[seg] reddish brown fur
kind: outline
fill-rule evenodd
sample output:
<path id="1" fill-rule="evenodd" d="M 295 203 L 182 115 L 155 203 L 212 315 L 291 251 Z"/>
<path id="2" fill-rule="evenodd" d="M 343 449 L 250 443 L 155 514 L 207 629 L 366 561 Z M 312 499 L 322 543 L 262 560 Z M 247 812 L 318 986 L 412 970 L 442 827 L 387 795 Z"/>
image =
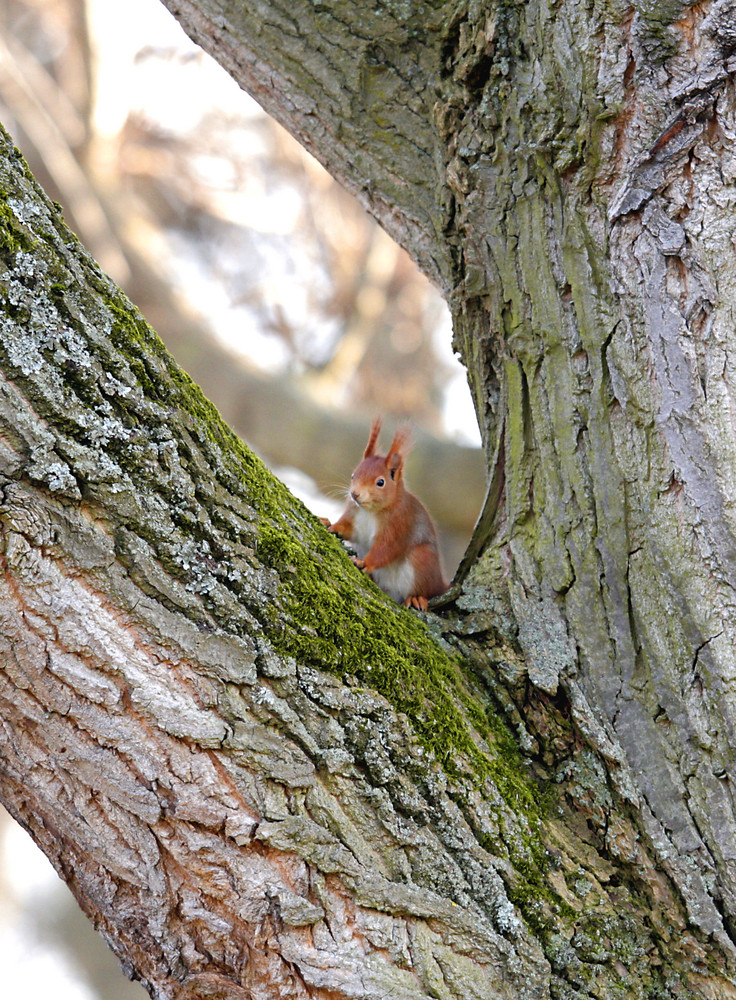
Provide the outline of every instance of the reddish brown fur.
<path id="1" fill-rule="evenodd" d="M 405 488 L 403 478 L 404 461 L 410 446 L 410 430 L 406 427 L 398 428 L 386 457 L 374 453 L 381 426 L 380 418 L 373 421 L 362 461 L 353 472 L 348 503 L 341 517 L 333 524 L 323 519 L 329 530 L 347 539 L 360 541 L 366 532 L 373 535 L 364 557 L 353 559 L 357 566 L 370 575 L 379 574 L 376 582 L 390 593 L 401 589 L 398 580 L 405 584 L 409 576 L 413 576 L 402 603 L 426 610 L 429 598 L 444 592 L 448 588 L 442 570 L 435 527 L 429 514 L 419 499 Z"/>
<path id="2" fill-rule="evenodd" d="M 382 424 L 381 418 L 379 417 L 374 420 L 371 426 L 368 442 L 364 451 L 364 459 L 373 455 L 377 439 L 379 435 Z"/>

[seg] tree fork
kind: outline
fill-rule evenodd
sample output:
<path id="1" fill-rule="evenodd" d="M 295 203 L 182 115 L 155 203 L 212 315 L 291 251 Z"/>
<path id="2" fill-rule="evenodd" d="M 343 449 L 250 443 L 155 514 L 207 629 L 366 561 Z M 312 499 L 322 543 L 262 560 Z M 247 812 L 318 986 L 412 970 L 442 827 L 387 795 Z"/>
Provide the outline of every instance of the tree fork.
<path id="1" fill-rule="evenodd" d="M 478 645 L 478 634 L 493 633 L 492 615 L 467 609 L 447 636 L 463 633 L 461 660 L 442 651 L 410 614 L 395 607 L 355 570 L 339 547 L 228 433 L 133 310 L 88 259 L 37 190 L 6 140 L 3 152 L 3 489 L 3 797 L 12 813 L 30 829 L 125 964 L 157 996 L 174 996 L 216 976 L 251 995 L 430 995 L 440 981 L 451 995 L 544 995 L 553 985 L 610 989 L 624 981 L 642 996 L 671 966 L 691 984 L 705 976 L 709 955 L 656 867 L 656 854 L 606 770 L 611 763 L 591 737 L 592 715 L 579 697 L 576 712 L 532 708 L 515 636 Z M 647 905 L 620 918 L 621 893 L 633 870 Z M 662 927 L 677 928 L 678 945 L 669 953 L 648 925 L 658 911 Z M 633 955 L 661 954 L 662 965 L 630 969 Z M 552 790 L 544 810 L 537 803 L 541 786 Z M 606 954 L 591 943 L 605 928 Z M 591 830 L 574 830 L 588 809 Z"/>
<path id="2" fill-rule="evenodd" d="M 409 134 L 408 117 L 387 130 L 381 108 L 427 117 L 411 155 L 411 184 L 397 185 L 385 146 L 371 146 L 371 162 L 330 156 L 340 110 L 309 115 L 320 90 L 293 108 L 313 142 L 449 292 L 495 481 L 463 591 L 433 626 L 435 639 L 358 577 L 336 545 L 237 442 L 59 222 L 5 142 L 2 161 L 3 426 L 3 795 L 71 881 L 85 909 L 154 995 L 277 996 L 734 996 L 730 682 L 732 609 L 729 388 L 733 256 L 722 208 L 730 203 L 732 105 L 725 3 L 689 9 L 673 26 L 604 5 L 560 10 L 541 4 L 452 11 L 411 23 L 390 10 L 385 48 L 362 36 L 359 112 L 388 135 Z M 683 79 L 699 109 L 681 118 Z M 285 90 L 271 94 L 288 124 L 290 104 Z M 410 36 L 409 61 L 386 66 Z"/>

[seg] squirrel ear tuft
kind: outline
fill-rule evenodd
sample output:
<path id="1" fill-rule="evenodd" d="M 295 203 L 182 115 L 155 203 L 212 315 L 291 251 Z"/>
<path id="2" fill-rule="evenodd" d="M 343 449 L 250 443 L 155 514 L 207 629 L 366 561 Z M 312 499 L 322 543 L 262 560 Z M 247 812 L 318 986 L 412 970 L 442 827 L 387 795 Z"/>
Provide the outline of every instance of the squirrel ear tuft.
<path id="1" fill-rule="evenodd" d="M 397 430 L 390 448 L 386 461 L 387 466 L 391 474 L 393 480 L 403 467 L 405 457 L 411 446 L 411 431 L 409 426 L 404 424 Z"/>
<path id="2" fill-rule="evenodd" d="M 375 446 L 381 429 L 382 423 L 381 417 L 376 417 L 372 423 L 368 441 L 364 452 L 363 457 L 367 458 L 375 454 Z"/>

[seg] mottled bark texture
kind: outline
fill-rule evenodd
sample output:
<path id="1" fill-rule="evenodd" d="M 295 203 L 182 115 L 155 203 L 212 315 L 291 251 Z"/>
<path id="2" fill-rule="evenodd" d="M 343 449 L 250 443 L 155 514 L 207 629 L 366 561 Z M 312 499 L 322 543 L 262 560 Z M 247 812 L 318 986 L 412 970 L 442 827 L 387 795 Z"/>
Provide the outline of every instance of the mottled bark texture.
<path id="1" fill-rule="evenodd" d="M 736 997 L 732 716 L 734 671 L 732 351 L 734 271 L 734 12 L 729 4 L 448 4 L 178 3 L 170 3 L 186 25 L 364 201 L 446 291 L 473 387 L 489 463 L 489 499 L 453 599 L 425 624 L 389 602 L 356 572 L 338 546 L 229 433 L 139 318 L 71 238 L 4 141 L 0 163 L 2 634 L 0 788 L 10 811 L 29 827 L 130 971 L 158 997 L 563 998 Z"/>

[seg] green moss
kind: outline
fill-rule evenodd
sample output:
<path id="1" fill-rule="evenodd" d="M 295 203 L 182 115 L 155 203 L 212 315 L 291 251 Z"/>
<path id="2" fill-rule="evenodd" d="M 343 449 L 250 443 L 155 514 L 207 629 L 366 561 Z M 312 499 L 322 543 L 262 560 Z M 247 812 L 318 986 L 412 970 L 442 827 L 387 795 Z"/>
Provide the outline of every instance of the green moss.
<path id="1" fill-rule="evenodd" d="M 634 5 L 646 29 L 644 41 L 650 57 L 658 64 L 664 63 L 677 49 L 677 39 L 675 34 L 672 30 L 673 23 L 681 16 L 687 5 L 683 0 L 639 0 Z"/>
<path id="2" fill-rule="evenodd" d="M 19 251 L 32 252 L 36 242 L 29 236 L 27 231 L 19 221 L 8 204 L 8 193 L 0 189 L 0 257 L 9 263 L 13 260 Z"/>
<path id="3" fill-rule="evenodd" d="M 258 558 L 276 571 L 282 581 L 279 591 L 281 627 L 266 630 L 276 651 L 344 678 L 352 677 L 376 690 L 411 721 L 421 743 L 432 752 L 448 774 L 456 778 L 471 778 L 475 784 L 490 778 L 512 811 L 538 819 L 538 791 L 529 777 L 512 735 L 492 709 L 481 705 L 459 658 L 452 658 L 439 648 L 416 615 L 390 602 L 370 581 L 351 566 L 337 540 L 315 524 L 304 539 L 296 538 L 293 531 L 264 522 L 258 530 Z"/>

